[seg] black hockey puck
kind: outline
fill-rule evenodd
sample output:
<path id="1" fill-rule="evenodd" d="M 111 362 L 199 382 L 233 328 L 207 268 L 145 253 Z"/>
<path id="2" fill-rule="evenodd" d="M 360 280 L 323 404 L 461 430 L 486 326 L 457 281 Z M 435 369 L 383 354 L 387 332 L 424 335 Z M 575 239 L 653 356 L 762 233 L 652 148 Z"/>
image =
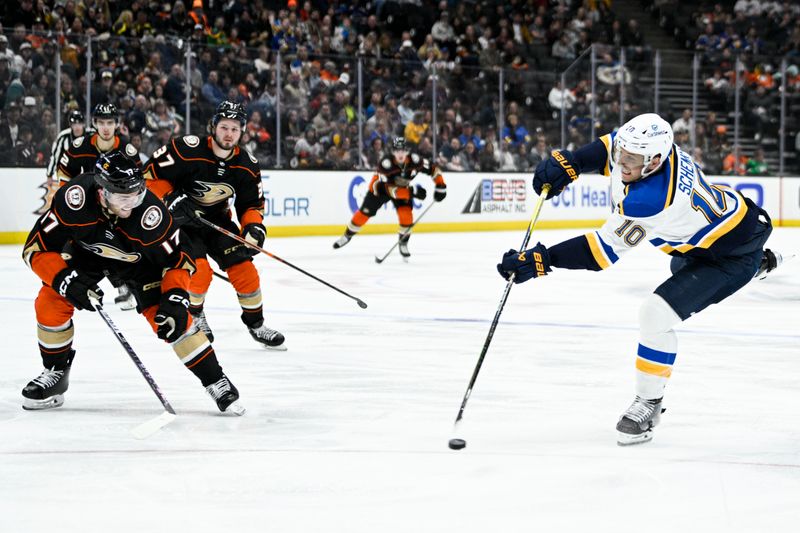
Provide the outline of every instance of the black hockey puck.
<path id="1" fill-rule="evenodd" d="M 454 438 L 455 439 L 450 439 L 448 444 L 449 448 L 454 450 L 458 450 L 462 449 L 466 447 L 466 441 L 462 439 Z"/>

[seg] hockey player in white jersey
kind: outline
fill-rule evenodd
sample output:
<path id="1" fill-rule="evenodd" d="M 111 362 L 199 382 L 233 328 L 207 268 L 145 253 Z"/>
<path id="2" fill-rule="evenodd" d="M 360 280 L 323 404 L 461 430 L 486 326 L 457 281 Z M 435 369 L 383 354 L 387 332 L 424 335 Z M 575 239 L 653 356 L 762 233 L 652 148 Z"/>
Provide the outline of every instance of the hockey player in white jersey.
<path id="1" fill-rule="evenodd" d="M 644 302 L 639 313 L 640 330 L 636 361 L 636 398 L 617 423 L 618 445 L 630 445 L 649 441 L 662 412 L 662 397 L 677 354 L 677 338 L 673 328 L 682 321 L 733 294 L 754 278 L 774 269 L 781 261 L 781 256 L 763 248 L 772 230 L 769 215 L 749 199 L 728 187 L 710 184 L 690 156 L 673 143 L 673 133 L 669 124 L 656 114 L 642 114 L 630 120 L 618 130 L 574 151 L 554 151 L 551 157 L 538 165 L 533 178 L 534 191 L 541 193 L 543 185 L 550 184 L 549 198 L 559 194 L 583 172 L 599 172 L 611 178 L 614 212 L 599 230 L 547 247 L 540 243 L 522 252 L 511 250 L 503 256 L 497 270 L 507 280 L 513 272 L 516 284 L 547 274 L 553 268 L 602 270 L 611 266 L 628 250 L 646 241 L 672 256 L 671 265 L 672 276 L 659 286 Z"/>

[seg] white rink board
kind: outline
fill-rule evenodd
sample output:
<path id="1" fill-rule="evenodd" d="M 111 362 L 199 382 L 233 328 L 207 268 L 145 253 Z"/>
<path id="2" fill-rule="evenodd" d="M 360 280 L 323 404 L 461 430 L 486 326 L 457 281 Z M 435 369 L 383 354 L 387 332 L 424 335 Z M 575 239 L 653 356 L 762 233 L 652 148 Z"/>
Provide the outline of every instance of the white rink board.
<path id="1" fill-rule="evenodd" d="M 332 234 L 340 232 L 364 198 L 372 173 L 365 171 L 337 172 L 262 171 L 267 226 L 275 229 L 270 236 Z M 443 231 L 508 229 L 525 225 L 530 218 L 535 201 L 530 175 L 525 173 L 444 173 L 448 186 L 446 199 L 430 210 L 418 229 L 422 231 Z M 553 199 L 541 214 L 539 227 L 553 228 L 597 225 L 606 219 L 611 209 L 609 179 L 598 175 L 583 175 L 560 196 Z M 43 190 L 38 186 L 44 181 L 42 169 L 4 169 L 7 197 L 14 199 L 0 214 L 0 243 L 22 242 L 36 219 L 33 211 L 40 207 Z M 766 208 L 776 225 L 800 225 L 800 178 L 714 176 L 709 178 L 710 182 L 730 185 Z M 365 228 L 369 232 L 390 232 L 396 230 L 397 218 L 393 207 L 388 203 Z M 423 202 L 415 200 L 415 208 L 417 212 L 433 200 L 433 182 L 424 175 L 414 181 L 428 189 L 428 198 Z"/>

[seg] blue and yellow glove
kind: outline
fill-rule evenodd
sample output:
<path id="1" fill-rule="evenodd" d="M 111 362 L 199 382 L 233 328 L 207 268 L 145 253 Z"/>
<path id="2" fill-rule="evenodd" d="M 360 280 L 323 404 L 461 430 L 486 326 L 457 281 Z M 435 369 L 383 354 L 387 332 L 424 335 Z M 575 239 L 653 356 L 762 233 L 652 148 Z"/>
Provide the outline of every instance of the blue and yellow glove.
<path id="1" fill-rule="evenodd" d="M 522 283 L 532 278 L 543 276 L 552 271 L 551 266 L 549 253 L 546 247 L 539 242 L 537 245 L 528 250 L 521 252 L 512 249 L 503 255 L 501 263 L 497 264 L 497 270 L 502 277 L 507 280 L 514 274 L 514 283 Z"/>
<path id="2" fill-rule="evenodd" d="M 573 154 L 567 150 L 561 150 L 559 151 L 553 151 L 551 157 L 539 163 L 535 170 L 533 180 L 533 188 L 536 194 L 541 194 L 542 188 L 545 184 L 550 184 L 551 188 L 546 198 L 549 199 L 560 194 L 564 189 L 568 185 L 578 178 L 581 171 Z"/>

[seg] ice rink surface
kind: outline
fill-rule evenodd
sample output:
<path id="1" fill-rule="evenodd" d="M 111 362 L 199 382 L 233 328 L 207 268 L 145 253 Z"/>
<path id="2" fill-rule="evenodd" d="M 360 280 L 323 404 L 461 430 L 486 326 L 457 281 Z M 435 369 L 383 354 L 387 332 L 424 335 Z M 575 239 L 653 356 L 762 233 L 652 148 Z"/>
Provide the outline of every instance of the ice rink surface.
<path id="1" fill-rule="evenodd" d="M 114 290 L 106 286 L 107 308 L 178 413 L 177 421 L 144 442 L 132 438 L 131 429 L 161 412 L 159 402 L 99 316 L 84 311 L 76 315 L 76 356 L 64 407 L 46 412 L 26 412 L 20 408 L 21 388 L 41 371 L 32 302 L 40 284 L 19 258 L 20 246 L 0 246 L 0 318 L 5 341 L 0 391 L 0 532 L 342 532 L 675 532 L 800 532 L 800 258 L 790 262 L 765 281 L 754 282 L 722 304 L 710 308 L 678 327 L 679 354 L 665 400 L 666 411 L 651 443 L 622 449 L 615 444 L 615 422 L 634 397 L 634 363 L 639 303 L 668 275 L 669 257 L 646 245 L 634 250 L 607 272 L 563 271 L 514 287 L 458 432 L 469 444 L 459 453 L 447 449 L 455 416 L 505 286 L 494 267 L 502 252 L 520 245 L 523 231 L 489 233 L 422 234 L 412 237 L 410 264 L 394 255 L 380 266 L 372 259 L 393 244 L 392 235 L 358 236 L 343 250 L 331 250 L 332 238 L 267 239 L 267 249 L 368 302 L 368 309 L 267 257 L 257 257 L 269 326 L 285 333 L 289 352 L 266 352 L 254 344 L 241 323 L 233 289 L 215 278 L 206 307 L 220 362 L 240 391 L 248 414 L 238 419 L 221 415 L 198 382 L 137 314 L 113 307 Z M 800 229 L 776 228 L 768 246 L 781 250 L 800 250 Z M 583 230 L 536 231 L 532 241 L 555 244 Z"/>

